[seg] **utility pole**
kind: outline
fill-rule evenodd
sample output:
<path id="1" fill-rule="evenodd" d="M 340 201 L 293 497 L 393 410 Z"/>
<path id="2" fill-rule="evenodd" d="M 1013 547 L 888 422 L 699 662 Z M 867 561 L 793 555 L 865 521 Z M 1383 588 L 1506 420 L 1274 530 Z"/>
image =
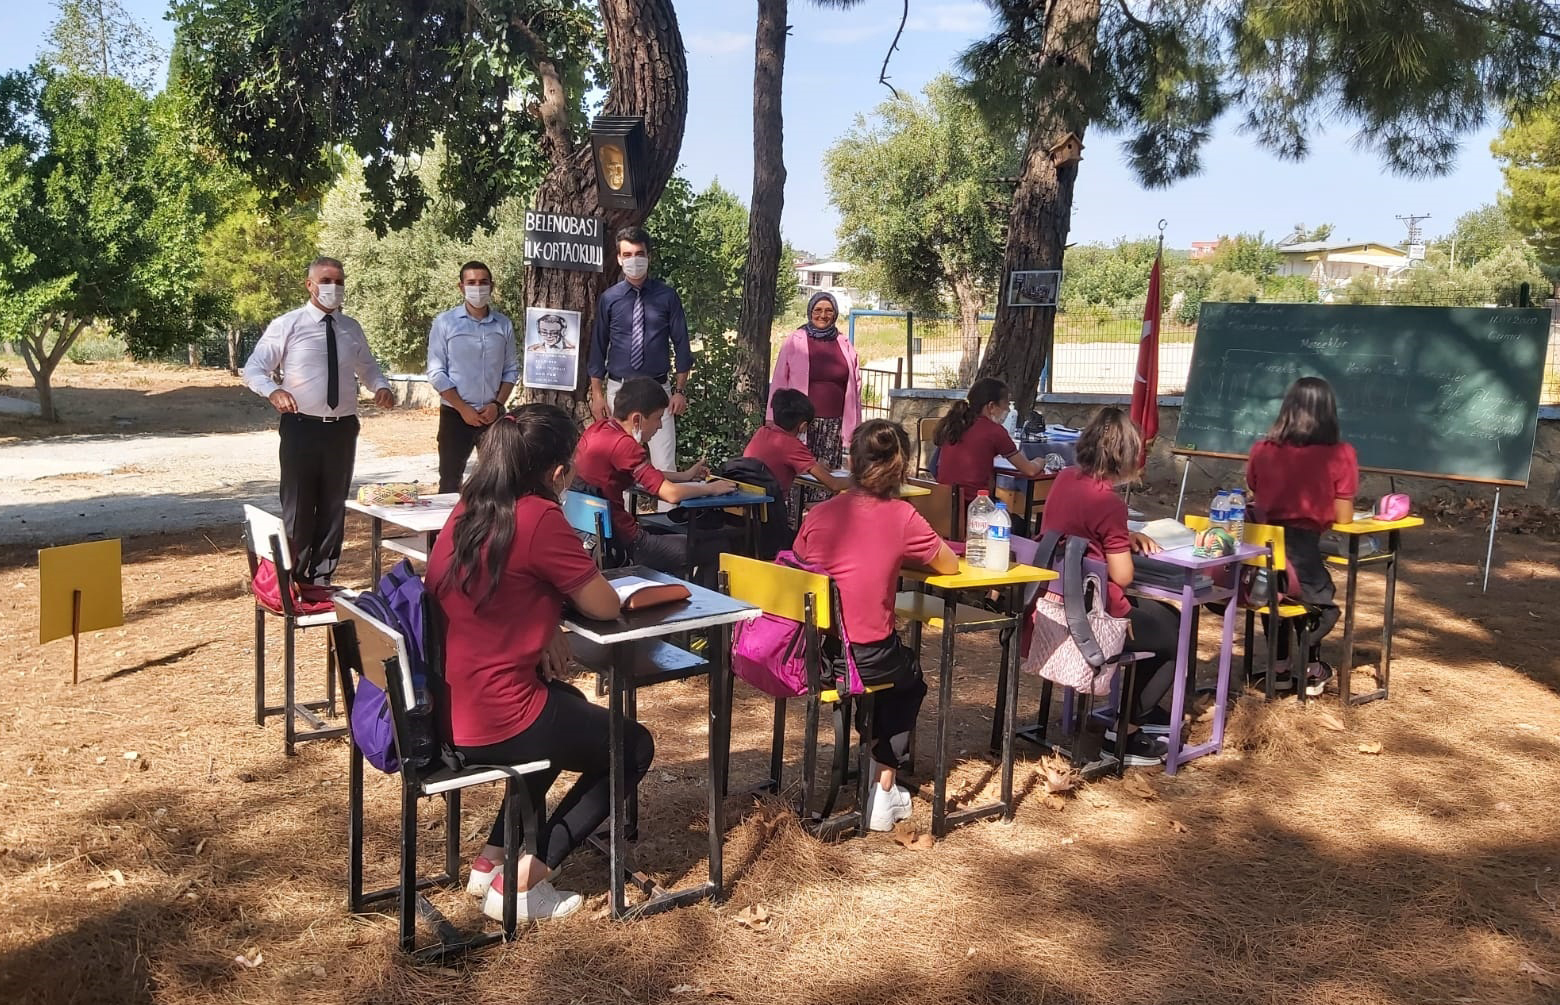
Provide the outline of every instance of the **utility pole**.
<path id="1" fill-rule="evenodd" d="M 1424 247 L 1422 241 L 1420 225 L 1421 221 L 1429 219 L 1431 214 L 1407 215 L 1397 215 L 1395 218 L 1405 223 L 1407 230 L 1407 247 L 1410 266 L 1424 258 Z"/>

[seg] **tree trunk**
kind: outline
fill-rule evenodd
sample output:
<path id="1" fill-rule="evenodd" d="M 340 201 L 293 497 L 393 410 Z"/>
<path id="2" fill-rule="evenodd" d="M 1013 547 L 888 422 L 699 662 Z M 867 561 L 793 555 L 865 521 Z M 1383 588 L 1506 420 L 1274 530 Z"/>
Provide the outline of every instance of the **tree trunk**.
<path id="1" fill-rule="evenodd" d="M 226 344 L 228 368 L 231 375 L 238 375 L 238 347 L 240 336 L 240 328 L 236 325 L 230 325 L 226 332 Z"/>
<path id="2" fill-rule="evenodd" d="M 959 316 L 961 354 L 958 366 L 958 386 L 967 388 L 974 382 L 980 356 L 979 316 L 981 301 L 974 278 L 965 273 L 950 277 L 950 285 L 954 294 Z"/>
<path id="3" fill-rule="evenodd" d="M 61 421 L 53 403 L 51 377 L 59 363 L 87 325 L 86 319 L 78 321 L 71 316 L 51 315 L 41 323 L 35 333 L 22 335 L 17 344 L 24 361 L 33 378 L 40 408 L 40 416 L 44 421 L 55 422 Z M 52 349 L 47 346 L 48 335 L 57 329 L 58 337 Z"/>
<path id="4" fill-rule="evenodd" d="M 536 268 L 525 269 L 526 304 L 579 311 L 581 320 L 578 384 L 575 392 L 526 391 L 527 400 L 555 403 L 582 416 L 588 415 L 589 332 L 597 297 L 620 277 L 611 236 L 618 228 L 643 224 L 675 169 L 683 137 L 687 106 L 687 72 L 685 50 L 671 0 L 599 0 L 612 76 L 603 115 L 643 115 L 645 122 L 647 155 L 645 204 L 638 210 L 603 210 L 599 204 L 591 146 L 575 146 L 564 130 L 552 130 L 544 143 L 553 164 L 539 187 L 535 205 L 542 209 L 577 215 L 600 215 L 607 221 L 607 268 L 602 273 Z M 560 82 L 550 63 L 538 69 L 544 76 L 553 75 L 544 90 L 557 90 Z"/>
<path id="5" fill-rule="evenodd" d="M 1098 30 L 1100 0 L 1054 0 L 1040 51 L 1032 54 L 1035 65 L 1070 66 L 1073 75 L 1059 75 L 1060 81 L 1038 113 L 1023 159 L 1011 210 L 1004 260 L 1004 295 L 1000 297 L 992 338 L 978 373 L 1006 381 L 1020 415 L 1032 410 L 1039 381 L 1053 344 L 1056 309 L 1052 307 L 1008 307 L 1005 280 L 1013 270 L 1061 270 L 1078 167 L 1077 159 L 1058 167 L 1049 151 L 1070 131 L 1082 140 L 1087 124 L 1079 89 L 1087 84 Z M 1044 9 L 1044 0 L 1034 0 L 1033 7 Z"/>
<path id="6" fill-rule="evenodd" d="M 755 45 L 753 120 L 754 175 L 749 218 L 749 247 L 744 274 L 736 356 L 736 392 L 739 405 L 753 427 L 766 410 L 771 349 L 771 338 L 781 253 L 780 222 L 783 208 L 786 173 L 783 155 L 783 116 L 781 98 L 787 27 L 787 0 L 759 0 Z"/>

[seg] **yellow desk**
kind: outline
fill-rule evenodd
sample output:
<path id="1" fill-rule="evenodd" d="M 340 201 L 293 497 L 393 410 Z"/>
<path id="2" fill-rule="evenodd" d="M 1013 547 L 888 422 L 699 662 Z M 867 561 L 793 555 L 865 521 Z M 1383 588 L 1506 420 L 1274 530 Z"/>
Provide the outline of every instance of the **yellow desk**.
<path id="1" fill-rule="evenodd" d="M 1388 697 L 1396 583 L 1400 560 L 1400 534 L 1402 530 L 1424 526 L 1423 518 L 1412 516 L 1394 521 L 1367 519 L 1332 525 L 1331 529 L 1345 536 L 1349 552 L 1344 556 L 1327 556 L 1325 560 L 1329 565 L 1340 565 L 1346 568 L 1344 613 L 1343 656 L 1338 672 L 1340 702 L 1346 707 Z M 1354 664 L 1354 627 L 1358 571 L 1361 567 L 1378 564 L 1385 566 L 1385 588 L 1381 653 L 1378 665 L 1378 688 L 1355 696 L 1351 689 L 1351 675 Z M 1364 536 L 1387 533 L 1387 544 L 1383 550 L 1367 556 L 1360 556 L 1360 542 Z"/>
<path id="2" fill-rule="evenodd" d="M 804 472 L 797 475 L 795 483 L 811 489 L 828 492 L 830 489 L 809 473 Z M 911 484 L 905 484 L 900 487 L 900 498 L 910 498 L 931 495 L 931 490 L 925 487 Z M 849 470 L 836 470 L 831 473 L 838 478 L 849 478 Z"/>
<path id="3" fill-rule="evenodd" d="M 896 597 L 896 615 L 910 620 L 913 647 L 919 654 L 923 624 L 941 631 L 941 655 L 932 819 L 932 835 L 942 837 L 952 826 L 993 815 L 1011 817 L 1013 809 L 1013 767 L 1018 675 L 1016 635 L 1023 607 L 1019 587 L 1057 579 L 1057 572 L 1016 563 L 1004 572 L 973 568 L 961 557 L 957 574 L 935 574 L 919 568 L 901 568 L 901 578 L 918 584 L 930 593 L 913 590 L 902 592 Z M 999 802 L 948 814 L 946 800 L 955 637 L 962 632 L 998 630 L 1002 648 L 996 716 L 1001 728 L 1001 794 Z M 1003 590 L 1007 600 L 1005 613 L 955 603 L 959 591 L 986 592 L 993 589 Z"/>

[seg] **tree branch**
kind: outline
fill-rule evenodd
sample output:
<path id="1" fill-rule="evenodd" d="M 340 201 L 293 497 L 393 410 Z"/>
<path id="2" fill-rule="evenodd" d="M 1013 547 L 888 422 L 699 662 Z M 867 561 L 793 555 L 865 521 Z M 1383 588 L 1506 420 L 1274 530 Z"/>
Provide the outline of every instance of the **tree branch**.
<path id="1" fill-rule="evenodd" d="M 537 108 L 544 128 L 544 143 L 549 148 L 554 162 L 560 162 L 572 154 L 574 145 L 570 135 L 568 118 L 569 106 L 567 91 L 555 60 L 539 36 L 526 20 L 517 15 L 509 20 L 524 54 L 535 70 L 542 85 L 542 98 Z"/>
<path id="2" fill-rule="evenodd" d="M 901 20 L 883 62 L 880 72 L 880 82 L 891 91 L 895 99 L 899 99 L 902 95 L 889 82 L 887 71 L 892 55 L 898 49 L 900 40 L 907 24 L 909 9 L 909 0 L 904 0 Z"/>

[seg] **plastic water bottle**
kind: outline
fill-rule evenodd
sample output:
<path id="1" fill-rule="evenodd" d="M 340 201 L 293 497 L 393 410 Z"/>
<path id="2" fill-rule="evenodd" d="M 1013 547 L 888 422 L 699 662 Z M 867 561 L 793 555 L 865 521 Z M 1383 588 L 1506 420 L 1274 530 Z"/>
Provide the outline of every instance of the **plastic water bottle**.
<path id="1" fill-rule="evenodd" d="M 987 490 L 980 490 L 975 498 L 970 504 L 967 511 L 965 559 L 972 568 L 984 568 L 988 529 L 995 506 Z"/>
<path id="2" fill-rule="evenodd" d="M 1218 488 L 1215 494 L 1209 512 L 1210 528 L 1227 529 L 1229 516 L 1228 510 L 1229 504 L 1229 493 L 1224 488 Z"/>
<path id="3" fill-rule="evenodd" d="M 986 535 L 983 568 L 1004 573 L 1009 568 L 1010 558 L 1010 548 L 1011 520 L 1005 504 L 997 501 L 990 517 Z"/>
<path id="4" fill-rule="evenodd" d="M 1242 542 L 1246 515 L 1246 499 L 1244 489 L 1237 488 L 1230 491 L 1226 509 L 1228 530 L 1237 546 Z"/>

